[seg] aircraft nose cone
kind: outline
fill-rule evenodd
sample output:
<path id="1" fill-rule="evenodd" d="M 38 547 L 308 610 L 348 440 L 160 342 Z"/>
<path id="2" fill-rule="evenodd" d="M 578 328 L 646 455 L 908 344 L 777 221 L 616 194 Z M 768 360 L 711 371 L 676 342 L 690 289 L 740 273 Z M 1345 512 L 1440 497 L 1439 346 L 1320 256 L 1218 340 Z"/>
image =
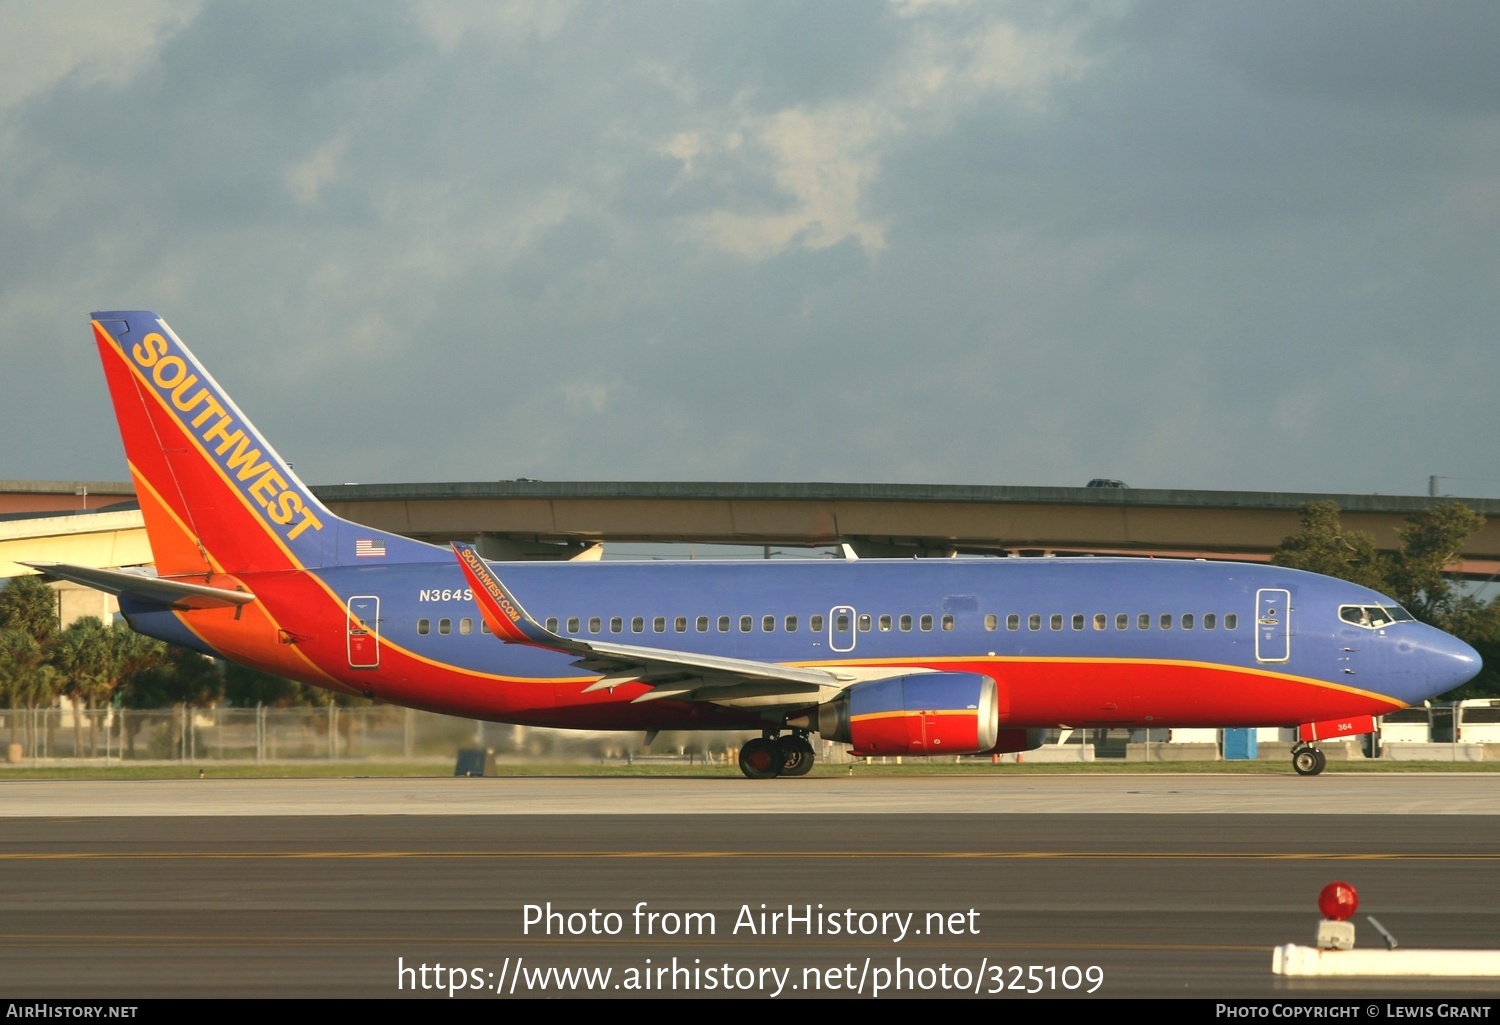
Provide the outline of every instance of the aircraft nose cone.
<path id="1" fill-rule="evenodd" d="M 1428 662 L 1428 671 L 1434 694 L 1439 694 L 1457 687 L 1474 678 L 1482 669 L 1482 658 L 1476 650 L 1464 641 L 1447 634 L 1443 634 L 1431 647 Z"/>

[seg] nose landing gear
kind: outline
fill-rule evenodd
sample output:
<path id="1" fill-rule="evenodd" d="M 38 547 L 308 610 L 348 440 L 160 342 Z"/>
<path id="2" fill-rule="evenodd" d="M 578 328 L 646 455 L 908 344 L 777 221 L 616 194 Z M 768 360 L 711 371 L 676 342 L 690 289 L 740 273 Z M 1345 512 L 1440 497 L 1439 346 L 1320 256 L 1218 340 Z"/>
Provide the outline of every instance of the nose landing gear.
<path id="1" fill-rule="evenodd" d="M 768 779 L 783 776 L 795 777 L 807 774 L 815 763 L 815 752 L 807 737 L 807 731 L 797 731 L 785 736 L 778 736 L 779 731 L 767 731 L 763 736 L 746 742 L 739 751 L 739 765 L 743 774 L 749 779 Z"/>

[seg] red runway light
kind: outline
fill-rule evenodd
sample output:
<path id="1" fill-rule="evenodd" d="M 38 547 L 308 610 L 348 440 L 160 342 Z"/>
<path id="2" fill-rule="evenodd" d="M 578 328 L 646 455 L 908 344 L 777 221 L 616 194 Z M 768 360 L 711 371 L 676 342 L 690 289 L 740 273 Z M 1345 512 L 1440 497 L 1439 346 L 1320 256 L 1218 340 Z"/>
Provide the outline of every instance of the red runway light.
<path id="1" fill-rule="evenodd" d="M 1325 919 L 1337 921 L 1345 921 L 1354 915 L 1358 907 L 1358 897 L 1355 888 L 1346 882 L 1336 881 L 1328 884 L 1321 890 L 1318 899 L 1318 906 Z"/>

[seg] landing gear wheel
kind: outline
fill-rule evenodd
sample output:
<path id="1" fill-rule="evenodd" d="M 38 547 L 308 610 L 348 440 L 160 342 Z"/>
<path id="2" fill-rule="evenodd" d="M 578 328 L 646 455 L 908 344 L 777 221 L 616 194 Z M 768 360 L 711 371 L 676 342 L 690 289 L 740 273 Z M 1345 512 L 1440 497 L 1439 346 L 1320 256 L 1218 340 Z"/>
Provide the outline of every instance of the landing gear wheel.
<path id="1" fill-rule="evenodd" d="M 812 769 L 815 759 L 815 751 L 806 738 L 794 735 L 780 738 L 775 742 L 782 758 L 780 775 L 790 777 L 804 776 Z"/>
<path id="2" fill-rule="evenodd" d="M 783 756 L 775 741 L 767 738 L 757 738 L 746 742 L 740 749 L 739 758 L 739 765 L 743 774 L 750 779 L 774 779 L 782 773 Z"/>
<path id="3" fill-rule="evenodd" d="M 1314 776 L 1320 774 L 1326 766 L 1326 756 L 1318 749 L 1309 747 L 1301 749 L 1293 753 L 1293 767 L 1298 774 L 1304 776 Z"/>

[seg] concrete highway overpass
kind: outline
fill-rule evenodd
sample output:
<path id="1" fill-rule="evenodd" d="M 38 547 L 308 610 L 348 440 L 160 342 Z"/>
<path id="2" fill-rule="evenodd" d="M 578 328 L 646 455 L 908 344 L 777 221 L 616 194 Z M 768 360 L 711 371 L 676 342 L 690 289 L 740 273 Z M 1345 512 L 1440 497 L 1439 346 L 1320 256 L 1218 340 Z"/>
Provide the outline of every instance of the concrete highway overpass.
<path id="1" fill-rule="evenodd" d="M 1488 518 L 1487 526 L 1472 538 L 1455 570 L 1472 579 L 1488 579 L 1500 572 L 1500 500 L 1330 494 L 987 486 L 793 483 L 573 482 L 505 481 L 421 484 L 342 484 L 312 488 L 335 512 L 359 522 L 432 542 L 477 539 L 490 558 L 567 558 L 605 541 L 794 546 L 850 545 L 862 556 L 943 556 L 955 554 L 1118 554 L 1263 560 L 1299 526 L 1298 509 L 1310 501 L 1333 500 L 1342 508 L 1345 527 L 1369 532 L 1382 548 L 1394 548 L 1405 519 L 1441 501 L 1460 500 Z M 38 510 L 37 490 L 9 491 L 16 484 L 48 485 L 61 510 L 79 508 L 75 482 L 0 482 L 0 512 L 10 528 L 0 555 L 0 577 L 17 571 L 13 559 L 80 561 L 55 552 L 90 530 L 91 513 L 49 518 Z M 139 552 L 139 518 L 109 524 L 106 536 L 92 539 L 101 551 Z M 91 499 L 108 489 L 112 501 L 128 498 L 129 486 L 91 483 Z M 41 529 L 49 519 L 55 521 L 56 535 L 27 537 L 26 521 Z M 6 514 L 6 498 L 24 493 L 26 508 Z"/>
<path id="2" fill-rule="evenodd" d="M 1345 527 L 1370 532 L 1382 548 L 1394 548 L 1408 517 L 1446 499 L 1399 496 L 1041 487 L 803 483 L 562 482 L 507 481 L 439 484 L 335 485 L 312 489 L 339 515 L 397 533 L 440 543 L 479 537 L 489 557 L 541 557 L 606 541 L 795 546 L 850 544 L 862 556 L 943 556 L 955 554 L 1117 554 L 1264 560 L 1300 525 L 1298 509 L 1311 501 L 1332 500 L 1340 504 Z M 1458 499 L 1488 518 L 1487 526 L 1472 538 L 1457 571 L 1483 580 L 1500 571 L 1500 499 Z"/>

